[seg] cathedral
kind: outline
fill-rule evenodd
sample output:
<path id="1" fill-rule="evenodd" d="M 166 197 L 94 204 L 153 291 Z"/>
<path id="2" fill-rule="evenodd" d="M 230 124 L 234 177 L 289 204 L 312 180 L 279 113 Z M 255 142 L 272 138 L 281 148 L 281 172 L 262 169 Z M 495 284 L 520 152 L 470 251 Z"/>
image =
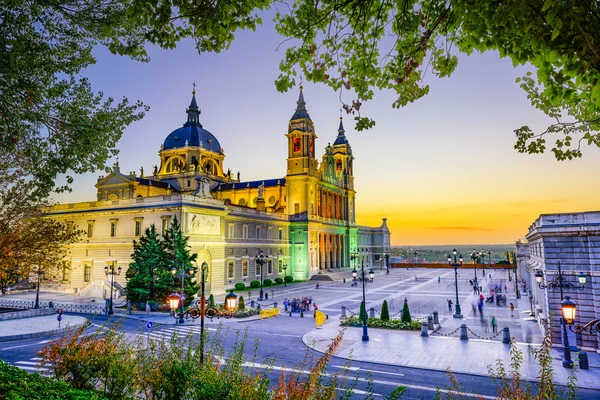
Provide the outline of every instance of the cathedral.
<path id="1" fill-rule="evenodd" d="M 188 121 L 167 136 L 159 151 L 160 165 L 155 165 L 151 174 L 122 173 L 117 162 L 109 175 L 99 177 L 96 185 L 97 197 L 95 201 L 56 205 L 51 211 L 52 216 L 86 232 L 84 240 L 70 247 L 71 269 L 64 270 L 62 289 L 71 293 L 89 296 L 102 296 L 111 286 L 103 271 L 106 265 L 121 266 L 124 272 L 115 278 L 115 290 L 124 295 L 125 272 L 131 260 L 134 243 L 152 223 L 164 234 L 175 217 L 179 220 L 193 252 L 198 254 L 197 264 L 208 263 L 208 288 L 213 294 L 223 293 L 240 281 L 248 285 L 261 276 L 260 266 L 253 258 L 261 251 L 270 257 L 262 272 L 263 278 L 273 279 L 290 275 L 299 280 L 326 278 L 327 274 L 363 264 L 370 267 L 383 265 L 383 254 L 390 249 L 390 233 L 384 217 L 380 227 L 356 226 L 354 175 L 354 157 L 341 120 L 337 133 L 332 134 L 333 144 L 326 145 L 321 161 L 315 157 L 317 138 L 313 122 L 309 116 L 301 87 L 296 107 L 287 129 L 287 173 L 280 178 L 241 182 L 239 173 L 233 175 L 230 169 L 225 169 L 225 154 L 217 138 L 200 123 L 200 113 L 194 91 L 186 112 Z"/>

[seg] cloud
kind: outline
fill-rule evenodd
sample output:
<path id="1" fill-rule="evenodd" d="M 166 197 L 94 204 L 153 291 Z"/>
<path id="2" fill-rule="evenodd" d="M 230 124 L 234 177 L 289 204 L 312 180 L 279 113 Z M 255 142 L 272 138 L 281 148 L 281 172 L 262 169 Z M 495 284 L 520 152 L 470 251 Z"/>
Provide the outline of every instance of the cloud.
<path id="1" fill-rule="evenodd" d="M 492 229 L 487 228 L 467 227 L 432 227 L 429 229 L 444 230 L 456 230 L 475 231 L 492 231 Z"/>

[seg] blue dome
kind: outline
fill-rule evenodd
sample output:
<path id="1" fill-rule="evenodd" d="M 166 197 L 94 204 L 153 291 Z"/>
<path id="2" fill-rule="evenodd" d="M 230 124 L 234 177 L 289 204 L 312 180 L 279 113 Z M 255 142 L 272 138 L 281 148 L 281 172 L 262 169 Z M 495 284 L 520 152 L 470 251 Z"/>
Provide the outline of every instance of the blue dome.
<path id="1" fill-rule="evenodd" d="M 177 148 L 182 148 L 186 146 L 186 140 L 188 146 L 197 147 L 202 147 L 206 149 L 218 153 L 222 152 L 220 144 L 214 135 L 208 131 L 202 128 L 200 124 L 186 124 L 184 126 L 170 133 L 164 142 L 163 149 L 166 150 Z"/>
<path id="2" fill-rule="evenodd" d="M 194 147 L 201 147 L 217 153 L 221 153 L 222 149 L 216 137 L 202 127 L 199 121 L 200 111 L 197 105 L 194 91 L 190 105 L 187 110 L 188 118 L 187 122 L 180 128 L 169 134 L 165 140 L 163 146 L 163 150 L 168 150 L 178 148 L 183 148 L 187 146 Z"/>

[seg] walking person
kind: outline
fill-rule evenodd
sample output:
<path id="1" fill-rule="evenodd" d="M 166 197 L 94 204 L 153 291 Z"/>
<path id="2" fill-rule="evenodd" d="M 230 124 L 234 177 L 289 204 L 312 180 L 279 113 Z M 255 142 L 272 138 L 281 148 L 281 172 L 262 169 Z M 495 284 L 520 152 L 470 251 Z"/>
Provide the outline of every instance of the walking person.
<path id="1" fill-rule="evenodd" d="M 491 320 L 492 330 L 493 334 L 497 334 L 497 321 L 495 317 L 496 316 L 492 316 Z"/>
<path id="2" fill-rule="evenodd" d="M 447 300 L 448 304 L 448 308 L 449 312 L 452 312 L 452 305 L 453 303 L 451 299 L 449 299 Z"/>
<path id="3" fill-rule="evenodd" d="M 511 317 L 514 317 L 514 308 L 515 308 L 513 303 L 510 303 Z"/>
<path id="4" fill-rule="evenodd" d="M 439 275 L 438 277 L 437 281 L 438 279 L 438 284 L 440 284 L 440 281 L 441 279 Z"/>
<path id="5" fill-rule="evenodd" d="M 477 308 L 476 303 L 474 300 L 472 303 L 472 307 L 473 315 L 476 316 L 477 314 Z"/>

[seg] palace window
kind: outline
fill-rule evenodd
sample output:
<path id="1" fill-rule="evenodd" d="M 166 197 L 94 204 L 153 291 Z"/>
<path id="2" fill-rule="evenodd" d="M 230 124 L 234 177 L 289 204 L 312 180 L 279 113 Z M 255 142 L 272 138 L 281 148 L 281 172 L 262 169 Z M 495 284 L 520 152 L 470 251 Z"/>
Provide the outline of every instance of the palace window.
<path id="1" fill-rule="evenodd" d="M 161 226 L 161 233 L 163 236 L 166 235 L 167 232 L 169 227 L 169 221 L 171 217 L 170 215 L 164 215 L 166 216 L 161 216 L 162 223 Z"/>
<path id="2" fill-rule="evenodd" d="M 283 273 L 283 261 L 284 260 L 280 259 L 278 261 L 278 272 L 279 274 Z"/>
<path id="3" fill-rule="evenodd" d="M 270 275 L 273 273 L 273 268 L 272 261 L 273 260 L 269 259 L 267 265 L 268 265 L 267 274 Z"/>
<path id="4" fill-rule="evenodd" d="M 261 231 L 260 226 L 256 226 L 256 238 L 259 239 L 260 239 L 260 235 Z"/>
<path id="5" fill-rule="evenodd" d="M 88 221 L 87 224 L 87 236 L 88 238 L 92 238 L 93 236 L 94 225 L 94 221 Z"/>
<path id="6" fill-rule="evenodd" d="M 248 259 L 243 259 L 242 262 L 242 276 L 243 278 L 247 278 L 248 276 Z"/>
<path id="7" fill-rule="evenodd" d="M 141 218 L 137 218 L 134 220 L 135 224 L 135 230 L 134 232 L 135 236 L 141 236 L 142 226 L 142 220 Z"/>
<path id="8" fill-rule="evenodd" d="M 272 229 L 273 228 L 269 227 L 267 229 L 267 239 L 272 239 Z"/>
<path id="9" fill-rule="evenodd" d="M 243 239 L 247 239 L 248 237 L 248 232 L 249 230 L 247 225 L 244 225 L 243 228 Z"/>
<path id="10" fill-rule="evenodd" d="M 235 224 L 231 223 L 228 226 L 228 237 L 230 238 L 234 238 L 235 236 Z"/>
<path id="11" fill-rule="evenodd" d="M 70 269 L 66 267 L 63 267 L 62 282 L 68 283 L 70 280 Z"/>
<path id="12" fill-rule="evenodd" d="M 115 237 L 116 235 L 117 224 L 117 220 L 111 220 L 110 223 L 110 237 Z"/>
<path id="13" fill-rule="evenodd" d="M 278 231 L 278 238 L 279 240 L 283 240 L 283 232 L 282 228 L 279 228 Z"/>
<path id="14" fill-rule="evenodd" d="M 261 268 L 259 263 L 257 262 L 255 262 L 255 274 L 256 276 L 260 276 L 260 272 Z"/>
<path id="15" fill-rule="evenodd" d="M 85 264 L 84 267 L 84 282 L 86 282 L 86 283 L 91 281 L 91 276 L 92 268 L 90 264 Z"/>
<path id="16" fill-rule="evenodd" d="M 234 261 L 229 261 L 228 264 L 228 279 L 234 279 L 234 275 L 235 263 Z"/>

